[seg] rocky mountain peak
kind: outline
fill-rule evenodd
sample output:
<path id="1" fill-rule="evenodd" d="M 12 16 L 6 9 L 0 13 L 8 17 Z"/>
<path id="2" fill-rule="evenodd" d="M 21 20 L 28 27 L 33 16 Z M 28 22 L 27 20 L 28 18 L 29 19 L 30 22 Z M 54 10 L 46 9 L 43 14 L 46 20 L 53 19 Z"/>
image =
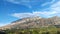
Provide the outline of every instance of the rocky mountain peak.
<path id="1" fill-rule="evenodd" d="M 13 28 L 24 28 L 22 29 L 27 28 L 34 28 L 37 27 L 35 28 L 41 27 L 45 26 L 43 27 L 53 25 L 54 26 L 55 25 L 59 25 L 60 23 L 60 17 L 56 16 L 49 18 L 43 18 L 36 16 L 38 17 L 30 17 L 21 19 L 14 21 L 10 24 L 3 27 L 2 28 L 10 29 Z"/>

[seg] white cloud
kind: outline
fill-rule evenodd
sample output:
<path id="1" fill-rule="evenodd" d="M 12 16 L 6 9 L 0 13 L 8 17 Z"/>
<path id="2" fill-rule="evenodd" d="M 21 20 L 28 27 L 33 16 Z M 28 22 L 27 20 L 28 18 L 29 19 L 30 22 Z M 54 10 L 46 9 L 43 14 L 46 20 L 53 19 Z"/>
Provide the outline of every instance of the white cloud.
<path id="1" fill-rule="evenodd" d="M 60 1 L 57 1 L 57 2 L 51 5 L 48 9 L 40 11 L 34 11 L 31 13 L 16 13 L 12 14 L 12 16 L 20 18 L 22 18 L 34 16 L 43 16 L 48 17 L 57 16 L 55 15 L 59 16 L 60 14 Z M 52 0 L 51 4 L 53 2 Z"/>
<path id="2" fill-rule="evenodd" d="M 6 0 L 9 2 L 16 4 L 20 4 L 28 7 L 31 8 L 30 1 L 31 0 Z"/>
<path id="3" fill-rule="evenodd" d="M 41 6 L 45 6 L 51 4 L 52 4 L 57 0 L 52 0 L 51 2 L 47 2 L 41 5 Z"/>
<path id="4" fill-rule="evenodd" d="M 38 14 L 30 13 L 15 13 L 13 14 L 12 15 L 12 16 L 20 18 L 32 17 L 33 16 L 38 16 Z"/>
<path id="5" fill-rule="evenodd" d="M 51 11 L 57 12 L 56 13 L 56 14 L 60 13 L 60 1 L 56 2 L 55 4 L 51 5 L 50 10 Z"/>
<path id="6" fill-rule="evenodd" d="M 16 4 L 27 6 L 28 8 L 32 8 L 32 5 L 36 5 L 41 1 L 39 0 L 6 0 L 4 1 L 10 2 Z"/>
<path id="7" fill-rule="evenodd" d="M 57 12 L 42 12 L 38 11 L 38 13 L 36 10 L 35 12 L 29 13 L 15 13 L 11 15 L 18 18 L 23 18 L 30 17 L 39 16 L 43 15 L 44 16 L 50 17 L 48 16 L 56 13 Z"/>
<path id="8" fill-rule="evenodd" d="M 44 10 L 43 11 L 43 12 L 46 11 L 46 15 L 49 17 L 50 16 L 60 16 L 60 1 L 58 1 L 54 3 L 53 2 L 55 1 L 50 2 L 52 3 L 48 9 Z M 44 4 L 44 6 L 45 6 L 45 5 Z M 48 11 L 47 12 L 47 10 L 48 10 Z M 44 13 L 44 15 L 45 15 L 45 14 Z"/>

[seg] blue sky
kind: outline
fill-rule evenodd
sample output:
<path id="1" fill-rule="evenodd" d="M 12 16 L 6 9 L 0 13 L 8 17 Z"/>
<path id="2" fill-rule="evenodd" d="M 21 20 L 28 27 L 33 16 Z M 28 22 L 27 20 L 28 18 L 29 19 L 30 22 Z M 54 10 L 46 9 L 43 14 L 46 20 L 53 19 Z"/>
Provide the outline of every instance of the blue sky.
<path id="1" fill-rule="evenodd" d="M 52 17 L 58 15 L 56 16 L 60 16 L 60 0 L 0 0 L 0 26 L 1 26 L 11 23 L 11 22 L 16 20 L 19 19 L 27 17 L 36 16 L 38 16 L 46 18 Z"/>

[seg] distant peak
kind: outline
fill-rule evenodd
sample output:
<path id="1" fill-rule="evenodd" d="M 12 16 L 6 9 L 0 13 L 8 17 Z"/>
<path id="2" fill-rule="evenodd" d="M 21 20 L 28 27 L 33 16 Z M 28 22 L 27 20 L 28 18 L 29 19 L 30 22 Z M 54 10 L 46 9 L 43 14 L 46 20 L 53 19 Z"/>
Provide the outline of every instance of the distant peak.
<path id="1" fill-rule="evenodd" d="M 24 20 L 29 19 L 41 19 L 41 17 L 37 16 L 33 16 L 35 17 L 28 17 L 20 19 L 17 20 L 12 22 L 13 23 Z"/>
<path id="2" fill-rule="evenodd" d="M 59 16 L 55 16 L 52 18 L 59 18 Z"/>

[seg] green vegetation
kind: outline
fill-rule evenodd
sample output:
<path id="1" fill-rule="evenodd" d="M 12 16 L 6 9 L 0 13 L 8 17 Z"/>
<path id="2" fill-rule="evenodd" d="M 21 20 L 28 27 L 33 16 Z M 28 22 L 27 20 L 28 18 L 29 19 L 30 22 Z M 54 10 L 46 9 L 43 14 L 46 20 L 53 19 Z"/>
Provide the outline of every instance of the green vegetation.
<path id="1" fill-rule="evenodd" d="M 6 30 L 5 32 L 8 34 L 60 34 L 60 29 L 57 28 L 53 26 L 48 26 L 50 27 L 45 27 L 37 28 L 25 29 L 16 29 Z"/>

